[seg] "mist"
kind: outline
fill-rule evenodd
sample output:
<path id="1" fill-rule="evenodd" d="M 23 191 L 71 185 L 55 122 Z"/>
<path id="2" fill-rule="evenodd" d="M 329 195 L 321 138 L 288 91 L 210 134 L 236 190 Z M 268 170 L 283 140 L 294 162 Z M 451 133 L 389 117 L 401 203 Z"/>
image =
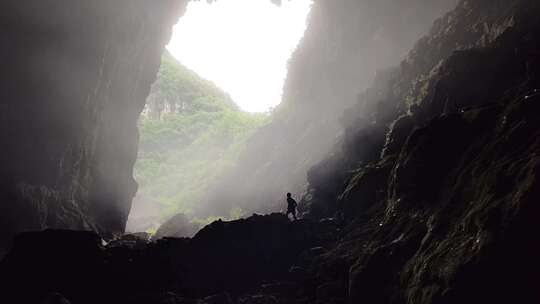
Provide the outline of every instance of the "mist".
<path id="1" fill-rule="evenodd" d="M 344 114 L 361 100 L 361 95 L 381 73 L 399 64 L 421 36 L 426 34 L 434 21 L 455 6 L 458 1 L 433 1 L 427 4 L 422 1 L 381 1 L 369 4 L 357 1 L 340 1 L 335 3 L 321 2 L 313 3 L 307 21 L 307 30 L 298 47 L 288 61 L 282 101 L 263 121 L 240 126 L 244 133 L 219 148 L 219 141 L 204 147 L 192 147 L 201 143 L 197 136 L 208 137 L 205 133 L 196 133 L 188 139 L 179 134 L 169 136 L 170 141 L 159 139 L 163 157 L 158 161 L 148 156 L 151 150 L 144 138 L 148 130 L 143 127 L 143 138 L 138 163 L 139 172 L 148 171 L 150 160 L 162 167 L 153 175 L 145 173 L 136 177 L 140 185 L 128 223 L 128 231 L 155 231 L 163 222 L 177 214 L 184 214 L 190 222 L 199 227 L 218 218 L 233 219 L 257 213 L 285 211 L 285 193 L 290 192 L 300 201 L 307 193 L 310 174 L 313 180 L 318 164 L 330 155 L 343 153 L 345 131 L 356 128 Z M 152 93 L 147 102 L 146 114 L 157 118 L 154 112 L 159 111 L 158 120 L 171 120 L 170 113 L 180 113 L 177 104 L 187 97 L 161 96 Z M 242 79 L 242 70 L 227 69 L 224 73 L 231 79 Z M 323 164 L 325 174 L 341 169 L 344 164 L 329 164 Z M 174 150 L 193 149 L 195 157 L 164 152 Z M 177 89 L 193 94 L 186 85 L 178 84 Z M 231 102 L 236 103 L 227 91 L 216 85 Z M 155 132 L 169 132 L 176 127 L 171 125 Z M 207 51 L 201 52 L 199 61 L 204 62 L 204 56 L 211 56 Z M 155 109 L 157 99 L 162 99 L 161 109 Z M 245 88 L 263 85 L 245 82 Z M 268 81 L 254 77 L 248 81 Z M 364 113 L 356 113 L 353 117 L 363 117 Z M 190 167 L 197 162 L 206 165 Z M 187 142 L 179 144 L 180 137 Z M 178 157 L 184 157 L 184 165 Z M 372 108 L 364 111 L 377 112 Z M 255 96 L 253 103 L 259 102 Z M 196 178 L 192 171 L 198 172 Z M 187 178 L 188 182 L 179 180 Z"/>
<path id="2" fill-rule="evenodd" d="M 165 303 L 236 304 L 285 303 L 423 303 L 538 303 L 537 279 L 540 274 L 538 224 L 540 213 L 540 2 L 536 0 L 327 0 L 305 1 L 221 0 L 217 1 L 149 0 L 0 0 L 0 272 L 0 303 L 129 304 Z M 191 7 L 222 9 L 229 3 L 226 15 L 192 14 Z M 185 25 L 195 25 L 192 32 Z"/>
<path id="3" fill-rule="evenodd" d="M 290 60 L 282 102 L 272 115 L 272 122 L 258 130 L 250 139 L 235 168 L 228 171 L 212 187 L 198 211 L 202 214 L 223 214 L 233 206 L 240 206 L 246 213 L 278 211 L 285 209 L 285 193 L 292 192 L 298 199 L 306 194 L 310 169 L 328 156 L 341 152 L 345 130 L 354 128 L 347 120 L 347 114 L 352 113 L 349 109 L 361 101 L 361 95 L 374 81 L 377 76 L 392 67 L 398 66 L 419 38 L 426 34 L 435 20 L 454 7 L 458 1 L 379 1 L 372 3 L 357 1 L 340 1 L 336 2 L 315 2 L 311 11 L 305 36 Z M 355 117 L 369 116 L 369 113 L 357 113 Z M 358 125 L 364 120 L 357 119 Z"/>

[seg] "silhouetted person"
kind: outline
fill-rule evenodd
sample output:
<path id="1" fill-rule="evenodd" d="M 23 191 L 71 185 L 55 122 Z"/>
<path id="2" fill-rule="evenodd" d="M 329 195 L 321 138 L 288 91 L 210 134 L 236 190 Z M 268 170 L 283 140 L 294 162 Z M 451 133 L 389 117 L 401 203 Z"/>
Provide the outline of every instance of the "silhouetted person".
<path id="1" fill-rule="evenodd" d="M 287 193 L 287 204 L 288 204 L 286 216 L 288 217 L 290 213 L 291 214 L 293 215 L 294 220 L 297 220 L 296 214 L 297 202 L 292 198 L 291 193 Z"/>

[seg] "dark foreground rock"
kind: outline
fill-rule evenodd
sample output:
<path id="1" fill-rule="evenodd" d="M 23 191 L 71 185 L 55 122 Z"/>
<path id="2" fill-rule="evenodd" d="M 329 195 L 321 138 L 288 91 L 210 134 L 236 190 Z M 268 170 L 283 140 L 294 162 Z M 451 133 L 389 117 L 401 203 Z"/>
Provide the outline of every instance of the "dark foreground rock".
<path id="1" fill-rule="evenodd" d="M 42 304 L 70 304 L 70 302 L 62 295 L 58 293 L 51 293 L 51 294 L 47 296 L 43 302 L 40 303 Z"/>
<path id="2" fill-rule="evenodd" d="M 192 239 L 179 239 L 167 238 L 140 246 L 129 245 L 137 239 L 134 235 L 105 245 L 97 234 L 90 232 L 58 231 L 52 230 L 22 234 L 16 238 L 13 249 L 0 265 L 0 287 L 5 288 L 2 297 L 20 303 L 41 303 L 52 293 L 59 293 L 72 303 L 123 303 L 129 300 L 129 303 L 197 303 L 190 299 L 202 299 L 208 297 L 207 302 L 223 301 L 229 298 L 236 300 L 242 294 L 258 292 L 263 284 L 267 284 L 266 289 L 290 294 L 291 286 L 299 275 L 290 273 L 291 268 L 298 263 L 302 252 L 314 247 L 329 246 L 336 238 L 335 230 L 328 230 L 328 225 L 322 226 L 315 222 L 303 220 L 291 222 L 282 213 L 263 216 L 255 215 L 246 219 L 230 222 L 218 221 L 204 228 Z M 226 292 L 229 296 L 215 297 Z"/>

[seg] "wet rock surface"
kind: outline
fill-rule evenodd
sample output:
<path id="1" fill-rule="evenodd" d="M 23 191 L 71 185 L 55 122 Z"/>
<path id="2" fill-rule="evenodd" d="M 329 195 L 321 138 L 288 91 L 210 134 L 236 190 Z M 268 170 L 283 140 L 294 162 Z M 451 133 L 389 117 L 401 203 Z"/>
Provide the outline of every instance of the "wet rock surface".
<path id="1" fill-rule="evenodd" d="M 318 261 L 317 271 L 330 282 L 340 278 L 348 281 L 347 299 L 352 303 L 506 303 L 510 302 L 536 303 L 539 298 L 532 285 L 540 270 L 537 256 L 540 249 L 540 239 L 527 232 L 537 226 L 532 219 L 538 216 L 537 166 L 540 140 L 539 107 L 537 95 L 538 77 L 537 51 L 540 47 L 540 25 L 535 15 L 540 9 L 535 1 L 496 2 L 478 1 L 462 1 L 455 10 L 437 22 L 430 35 L 420 41 L 399 70 L 382 79 L 366 92 L 357 107 L 358 112 L 368 109 L 385 109 L 380 103 L 392 105 L 398 109 L 393 122 L 391 116 L 358 125 L 349 119 L 351 126 L 343 141 L 342 162 L 351 173 L 344 183 L 345 191 L 326 196 L 340 197 L 336 202 L 346 222 L 342 236 L 332 249 Z M 349 153 L 368 141 L 354 141 L 366 128 L 388 130 L 386 141 L 379 158 L 374 160 L 359 153 Z M 310 193 L 318 193 L 317 187 L 326 183 L 320 181 L 311 185 Z M 321 200 L 316 195 L 308 200 Z M 329 175 L 329 179 L 344 178 Z"/>

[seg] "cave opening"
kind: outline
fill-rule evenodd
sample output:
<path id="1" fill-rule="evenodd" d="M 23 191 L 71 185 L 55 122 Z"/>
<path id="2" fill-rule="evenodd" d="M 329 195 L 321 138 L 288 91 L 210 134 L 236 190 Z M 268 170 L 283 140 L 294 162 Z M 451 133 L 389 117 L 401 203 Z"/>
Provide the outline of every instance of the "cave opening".
<path id="1" fill-rule="evenodd" d="M 314 0 L 303 41 L 290 59 L 281 105 L 271 115 L 244 108 L 234 91 L 175 57 L 174 49 L 162 54 L 189 0 L 71 0 L 0 0 L 0 86 L 0 269 L 1 303 L 86 304 L 176 304 L 339 303 L 540 303 L 537 284 L 540 273 L 540 239 L 534 232 L 540 212 L 540 1 L 531 0 L 498 1 L 442 0 Z M 183 232 L 216 216 L 234 220 L 214 221 L 190 239 L 177 234 L 125 233 L 124 228 L 137 186 L 132 176 L 140 138 L 141 154 L 135 172 L 142 189 L 150 185 L 158 196 L 159 213 L 182 214 L 173 225 L 185 220 Z M 206 191 L 209 180 L 223 180 L 218 172 L 235 167 L 217 191 Z M 190 208 L 205 202 L 196 193 L 211 193 L 212 208 Z M 247 73 L 235 65 L 224 69 L 229 78 Z M 248 72 L 249 79 L 238 81 L 245 86 L 266 82 Z M 177 205 L 187 195 L 197 198 L 192 206 Z M 219 44 L 211 54 L 229 53 Z M 298 219 L 287 217 L 298 210 Z M 294 205 L 287 194 L 299 201 Z"/>
<path id="2" fill-rule="evenodd" d="M 278 5 L 267 0 L 222 0 L 217 2 L 207 1 L 191 1 L 175 27 L 170 41 L 162 58 L 161 67 L 138 123 L 140 132 L 138 157 L 133 173 L 140 188 L 135 196 L 125 231 L 156 233 L 165 221 L 176 222 L 176 226 L 184 224 L 186 236 L 190 236 L 203 226 L 219 218 L 234 219 L 244 216 L 244 212 L 241 207 L 230 207 L 213 210 L 204 204 L 206 191 L 212 187 L 216 187 L 226 176 L 227 170 L 235 166 L 245 144 L 256 131 L 272 119 L 272 113 L 279 108 L 289 60 L 304 34 L 313 0 L 285 1 Z"/>

